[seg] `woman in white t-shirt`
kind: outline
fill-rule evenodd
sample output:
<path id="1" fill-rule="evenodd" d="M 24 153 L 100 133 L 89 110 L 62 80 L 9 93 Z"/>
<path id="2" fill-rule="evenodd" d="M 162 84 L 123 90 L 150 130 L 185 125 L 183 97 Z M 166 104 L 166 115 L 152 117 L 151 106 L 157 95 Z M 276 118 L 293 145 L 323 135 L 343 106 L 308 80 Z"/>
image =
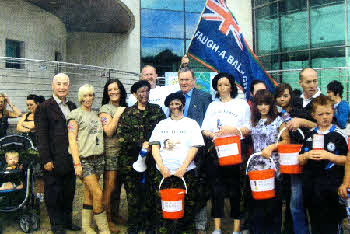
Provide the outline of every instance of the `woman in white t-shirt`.
<path id="1" fill-rule="evenodd" d="M 179 93 L 173 93 L 168 95 L 165 101 L 165 106 L 170 108 L 170 117 L 159 122 L 156 126 L 149 141 L 152 146 L 152 154 L 156 162 L 157 168 L 159 172 L 156 176 L 155 181 L 159 183 L 162 178 L 166 178 L 163 183 L 164 186 L 166 182 L 170 186 L 176 186 L 177 182 L 183 183 L 178 179 L 183 177 L 186 182 L 188 190 L 185 199 L 184 217 L 175 222 L 163 219 L 160 220 L 160 224 L 163 229 L 170 229 L 168 231 L 173 233 L 194 232 L 194 224 L 193 217 L 199 210 L 202 203 L 197 201 L 200 196 L 196 194 L 198 179 L 194 170 L 195 166 L 193 160 L 197 152 L 199 147 L 204 146 L 204 142 L 199 125 L 195 120 L 185 117 L 183 113 L 185 102 L 185 97 Z M 161 211 L 160 202 L 158 202 L 158 211 Z"/>
<path id="2" fill-rule="evenodd" d="M 237 98 L 237 89 L 234 78 L 231 74 L 225 73 L 218 73 L 212 81 L 212 86 L 217 92 L 216 96 L 218 99 L 209 104 L 202 126 L 202 132 L 205 137 L 212 139 L 216 137 L 220 137 L 236 135 L 240 135 L 244 136 L 250 133 L 250 108 L 245 100 Z M 212 212 L 214 220 L 214 233 L 221 233 L 221 220 L 224 216 L 224 205 L 225 193 L 229 194 L 231 209 L 231 216 L 233 219 L 233 233 L 240 232 L 240 165 L 226 166 L 219 166 L 218 161 L 218 157 L 214 148 L 211 144 L 208 148 L 208 176 L 211 187 L 212 195 Z"/>

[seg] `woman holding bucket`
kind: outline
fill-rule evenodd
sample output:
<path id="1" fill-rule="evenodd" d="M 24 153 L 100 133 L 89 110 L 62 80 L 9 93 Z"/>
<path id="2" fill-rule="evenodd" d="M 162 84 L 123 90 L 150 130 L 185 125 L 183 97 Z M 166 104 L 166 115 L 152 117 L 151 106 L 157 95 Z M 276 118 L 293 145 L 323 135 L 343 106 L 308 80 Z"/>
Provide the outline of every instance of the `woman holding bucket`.
<path id="1" fill-rule="evenodd" d="M 289 200 L 289 195 L 286 195 L 286 201 L 290 200 L 289 203 L 290 211 L 293 222 L 293 228 L 295 233 L 310 233 L 303 204 L 302 189 L 302 182 L 300 173 L 291 174 L 285 174 L 283 184 L 283 190 L 287 191 L 290 190 L 290 198 Z M 275 96 L 275 101 L 278 112 L 282 117 L 282 112 L 289 114 L 293 121 L 297 121 L 300 126 L 304 131 L 314 127 L 316 127 L 316 123 L 309 120 L 303 118 L 305 114 L 303 113 L 304 111 L 300 109 L 295 107 L 293 101 L 294 100 L 291 86 L 286 83 L 281 83 L 276 87 Z M 291 144 L 301 143 L 304 138 L 299 131 L 289 131 L 290 138 Z M 287 182 L 290 177 L 290 186 Z M 284 122 L 288 122 L 287 118 Z M 285 224 L 284 227 L 289 226 Z"/>
<path id="2" fill-rule="evenodd" d="M 278 116 L 274 110 L 274 97 L 266 90 L 259 90 L 254 97 L 254 100 L 252 112 L 252 124 L 251 133 L 253 141 L 254 152 L 262 152 L 253 156 L 248 160 L 247 169 L 250 180 L 251 188 L 253 196 L 249 199 L 248 205 L 249 223 L 249 228 L 252 233 L 280 233 L 282 219 L 281 215 L 282 209 L 282 204 L 279 191 L 280 187 L 278 155 L 275 151 L 277 150 L 277 143 L 279 131 L 285 126 L 282 118 Z M 267 194 L 270 190 L 264 187 L 259 187 L 256 185 L 253 187 L 255 180 L 252 172 L 273 169 L 274 167 L 276 171 L 275 194 Z M 283 141 L 279 142 L 280 143 L 285 144 L 289 142 L 289 138 L 288 131 L 284 131 L 282 135 Z M 273 190 L 273 186 L 269 189 Z"/>
<path id="3" fill-rule="evenodd" d="M 174 233 L 178 233 L 187 232 L 192 233 L 195 229 L 193 218 L 196 213 L 204 206 L 203 202 L 196 200 L 200 196 L 196 194 L 198 186 L 198 180 L 194 168 L 196 167 L 193 160 L 197 152 L 199 147 L 204 146 L 204 142 L 199 125 L 196 121 L 184 116 L 185 97 L 179 93 L 172 93 L 166 97 L 165 104 L 170 110 L 170 117 L 158 123 L 152 133 L 150 140 L 150 145 L 152 145 L 152 153 L 157 165 L 158 172 L 155 177 L 155 181 L 159 182 L 163 179 L 160 188 L 160 194 L 162 201 L 163 214 L 162 227 L 163 231 Z M 179 178 L 184 178 L 184 182 L 180 181 L 181 185 L 183 183 L 187 184 L 187 193 L 185 196 L 184 205 L 178 204 L 181 211 L 184 207 L 184 211 L 178 213 L 166 209 L 172 204 L 176 204 L 176 201 L 181 199 L 176 198 L 171 201 L 166 198 L 171 190 L 166 189 L 162 189 L 166 183 L 172 188 L 176 188 L 176 184 Z M 175 223 L 166 219 L 179 219 L 174 228 Z M 159 206 L 158 210 L 161 210 Z"/>
<path id="4" fill-rule="evenodd" d="M 229 194 L 231 209 L 231 216 L 233 219 L 233 231 L 238 233 L 240 229 L 240 169 L 241 155 L 240 138 L 250 133 L 250 108 L 246 101 L 237 98 L 237 88 L 235 84 L 235 79 L 231 74 L 225 73 L 218 73 L 212 81 L 212 86 L 217 92 L 216 96 L 218 99 L 209 104 L 202 126 L 202 132 L 205 137 L 209 139 L 214 140 L 218 150 L 215 150 L 214 144 L 209 141 L 207 146 L 208 158 L 208 176 L 212 194 L 212 214 L 214 218 L 214 223 L 215 229 L 213 233 L 221 233 L 221 220 L 224 216 L 224 207 L 225 191 Z M 224 146 L 224 141 L 230 141 L 230 148 Z"/>

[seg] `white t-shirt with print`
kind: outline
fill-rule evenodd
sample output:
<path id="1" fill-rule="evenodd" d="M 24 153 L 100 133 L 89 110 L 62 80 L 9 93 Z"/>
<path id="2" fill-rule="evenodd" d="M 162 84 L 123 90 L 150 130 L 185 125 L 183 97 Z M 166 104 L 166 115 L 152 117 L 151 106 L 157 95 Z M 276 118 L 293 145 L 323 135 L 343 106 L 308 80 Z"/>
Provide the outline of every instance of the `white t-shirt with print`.
<path id="1" fill-rule="evenodd" d="M 160 142 L 160 155 L 162 159 L 164 166 L 169 169 L 169 170 L 173 175 L 179 167 L 181 167 L 185 160 L 190 149 L 195 146 L 203 146 L 204 142 L 199 125 L 196 121 L 186 117 L 184 117 L 180 120 L 174 120 L 169 117 L 166 119 L 159 122 L 156 126 L 149 141 L 152 142 Z M 186 170 L 188 171 L 195 168 L 194 162 L 192 161 Z"/>
<path id="2" fill-rule="evenodd" d="M 218 125 L 224 126 L 228 126 L 240 128 L 245 127 L 249 129 L 251 128 L 250 112 L 250 108 L 247 102 L 242 99 L 236 98 L 226 102 L 222 102 L 217 99 L 210 103 L 206 112 L 205 117 L 203 121 L 201 129 L 206 131 L 215 132 L 219 131 Z"/>

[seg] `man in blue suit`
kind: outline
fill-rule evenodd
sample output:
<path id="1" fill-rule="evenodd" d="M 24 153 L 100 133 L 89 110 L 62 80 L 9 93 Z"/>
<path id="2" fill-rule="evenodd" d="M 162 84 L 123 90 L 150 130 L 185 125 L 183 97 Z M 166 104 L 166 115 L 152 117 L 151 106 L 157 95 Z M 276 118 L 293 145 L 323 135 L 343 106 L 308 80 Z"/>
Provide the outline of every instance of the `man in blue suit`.
<path id="1" fill-rule="evenodd" d="M 207 108 L 212 99 L 211 95 L 194 87 L 196 80 L 193 72 L 189 67 L 185 66 L 179 70 L 178 75 L 180 90 L 179 92 L 185 96 L 186 100 L 184 111 L 184 116 L 192 119 L 197 121 L 200 127 L 204 119 Z M 203 202 L 203 208 L 196 214 L 195 219 L 195 225 L 198 233 L 205 233 L 206 226 L 207 222 L 207 213 L 205 205 L 208 197 L 204 196 L 205 191 L 199 191 L 200 190 L 205 190 L 205 168 L 206 168 L 204 159 L 200 149 L 197 155 L 195 161 L 198 171 L 199 176 L 203 182 L 203 189 L 197 189 L 200 193 L 199 202 Z"/>
<path id="2" fill-rule="evenodd" d="M 196 80 L 193 71 L 187 67 L 179 69 L 178 76 L 180 88 L 180 92 L 185 96 L 186 100 L 184 111 L 184 116 L 196 120 L 200 127 L 205 116 L 205 113 L 208 106 L 212 99 L 211 95 L 194 87 Z"/>

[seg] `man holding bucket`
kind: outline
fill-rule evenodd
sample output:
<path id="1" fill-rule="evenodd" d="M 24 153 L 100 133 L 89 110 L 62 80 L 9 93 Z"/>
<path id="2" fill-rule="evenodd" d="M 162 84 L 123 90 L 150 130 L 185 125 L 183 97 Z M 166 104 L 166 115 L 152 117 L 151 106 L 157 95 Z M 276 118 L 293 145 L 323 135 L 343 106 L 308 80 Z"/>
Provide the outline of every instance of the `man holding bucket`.
<path id="1" fill-rule="evenodd" d="M 196 167 L 193 160 L 197 152 L 199 147 L 203 146 L 204 142 L 199 125 L 196 121 L 184 116 L 185 97 L 179 93 L 173 93 L 168 95 L 165 101 L 165 106 L 170 108 L 170 117 L 159 122 L 156 126 L 149 141 L 152 146 L 152 154 L 156 162 L 159 173 L 156 174 L 155 181 L 160 182 L 163 177 L 164 181 L 160 187 L 161 191 L 166 182 L 169 186 L 175 186 L 179 180 L 182 188 L 184 182 L 187 186 L 187 193 L 185 197 L 184 203 L 178 203 L 179 198 L 176 198 L 172 201 L 163 197 L 169 195 L 161 192 L 162 203 L 158 202 L 158 205 L 162 204 L 163 214 L 163 218 L 178 219 L 178 222 L 172 222 L 166 219 L 162 219 L 162 229 L 159 231 L 170 231 L 175 233 L 186 232 L 194 232 L 194 224 L 193 217 L 200 208 L 201 203 L 197 201 L 198 194 L 197 186 L 198 180 L 193 169 Z M 183 182 L 178 178 L 185 178 Z M 184 210 L 184 217 L 180 214 Z M 172 230 L 161 230 L 170 228 Z M 157 208 L 160 212 L 160 207 Z"/>

